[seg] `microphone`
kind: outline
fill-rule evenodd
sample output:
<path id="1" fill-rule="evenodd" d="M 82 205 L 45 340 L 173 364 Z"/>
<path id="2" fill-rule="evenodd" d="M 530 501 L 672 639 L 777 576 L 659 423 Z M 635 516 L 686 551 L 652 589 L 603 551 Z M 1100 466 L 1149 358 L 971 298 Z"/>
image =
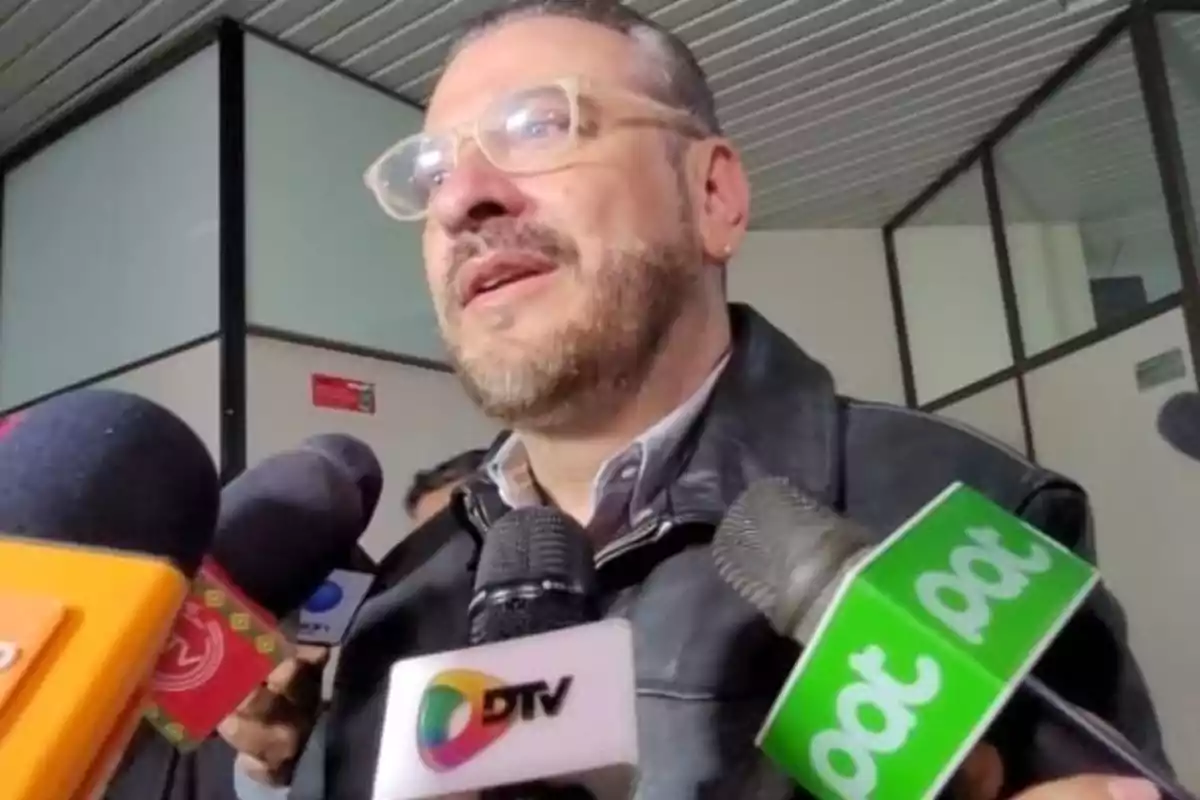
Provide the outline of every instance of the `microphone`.
<path id="1" fill-rule="evenodd" d="M 1099 580 L 1095 569 L 1062 546 L 961 483 L 951 485 L 878 547 L 868 532 L 776 478 L 753 483 L 733 505 L 715 535 L 711 549 L 719 575 L 765 615 L 775 630 L 807 646 L 755 740 L 767 756 L 820 800 L 864 800 L 869 797 L 934 797 L 1019 687 L 1050 708 L 1092 752 L 1155 783 L 1166 797 L 1186 800 L 1192 796 L 1156 769 L 1113 729 L 1060 697 L 1029 672 Z"/>
<path id="2" fill-rule="evenodd" d="M 512 510 L 490 529 L 482 544 L 468 616 L 470 648 L 398 661 L 392 668 L 372 800 L 409 800 L 445 797 L 514 800 L 566 799 L 625 800 L 632 795 L 638 758 L 632 630 L 625 619 L 599 620 L 594 555 L 583 528 L 560 511 L 542 506 Z"/>
<path id="3" fill-rule="evenodd" d="M 1200 394 L 1193 392 L 1183 392 L 1171 397 L 1160 409 L 1157 419 L 1157 429 L 1163 439 L 1179 452 L 1193 460 L 1200 461 Z"/>
<path id="4" fill-rule="evenodd" d="M 373 560 L 358 545 L 326 578 L 301 609 L 296 642 L 330 647 L 340 644 L 353 621 L 358 610 L 372 590 L 376 576 L 376 567 Z M 361 528 L 364 532 L 369 525 L 383 488 L 382 468 L 372 449 L 362 441 L 350 436 L 337 434 L 323 434 L 308 438 L 301 446 L 322 452 L 359 487 L 362 511 Z"/>
<path id="5" fill-rule="evenodd" d="M 206 447 L 187 425 L 162 407 L 136 396 L 109 390 L 86 390 L 60 395 L 23 412 L 0 436 L 0 770 L 6 800 L 64 797 L 85 798 L 105 784 L 138 724 L 143 683 L 150 674 L 213 534 L 220 482 Z"/>
<path id="6" fill-rule="evenodd" d="M 298 448 L 268 457 L 230 482 L 220 494 L 221 505 L 210 555 L 183 607 L 169 643 L 156 666 L 147 720 L 184 752 L 196 748 L 253 691 L 286 656 L 288 646 L 276 629 L 279 620 L 305 605 L 324 584 L 331 571 L 348 560 L 369 521 L 382 479 L 369 484 L 358 481 L 343 459 L 347 449 L 359 451 L 367 446 L 346 437 L 323 437 L 318 441 L 308 440 Z"/>

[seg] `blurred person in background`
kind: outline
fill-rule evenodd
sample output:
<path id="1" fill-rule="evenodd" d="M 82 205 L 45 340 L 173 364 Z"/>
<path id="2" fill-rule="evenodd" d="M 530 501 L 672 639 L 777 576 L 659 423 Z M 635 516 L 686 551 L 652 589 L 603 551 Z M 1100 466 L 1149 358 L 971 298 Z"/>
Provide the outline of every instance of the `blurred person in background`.
<path id="1" fill-rule="evenodd" d="M 487 451 L 482 448 L 463 452 L 427 470 L 420 471 L 415 475 L 405 498 L 405 507 L 415 530 L 447 506 L 454 490 L 461 486 L 463 482 L 481 468 Z"/>

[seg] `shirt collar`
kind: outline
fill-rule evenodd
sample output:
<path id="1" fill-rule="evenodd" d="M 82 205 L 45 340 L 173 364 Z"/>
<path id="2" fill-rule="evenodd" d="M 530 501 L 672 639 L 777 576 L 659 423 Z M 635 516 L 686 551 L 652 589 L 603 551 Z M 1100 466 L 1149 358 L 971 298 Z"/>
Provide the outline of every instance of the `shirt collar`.
<path id="1" fill-rule="evenodd" d="M 698 389 L 686 401 L 641 434 L 623 450 L 604 462 L 593 481 L 591 491 L 592 520 L 588 529 L 604 528 L 603 534 L 610 534 L 627 524 L 636 524 L 649 511 L 651 502 L 669 476 L 683 440 L 704 407 L 731 354 L 726 353 Z M 538 488 L 519 436 L 514 434 L 501 445 L 485 465 L 486 472 L 499 491 L 504 503 L 511 508 L 541 504 L 545 501 Z"/>

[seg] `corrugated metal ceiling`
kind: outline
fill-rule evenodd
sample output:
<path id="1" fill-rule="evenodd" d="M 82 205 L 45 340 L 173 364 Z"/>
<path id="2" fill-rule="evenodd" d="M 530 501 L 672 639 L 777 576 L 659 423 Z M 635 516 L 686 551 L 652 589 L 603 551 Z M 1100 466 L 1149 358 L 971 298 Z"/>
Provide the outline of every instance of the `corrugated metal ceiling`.
<path id="1" fill-rule="evenodd" d="M 878 226 L 969 147 L 1126 4 L 1124 0 L 1102 0 L 1079 12 L 1064 13 L 1058 0 L 634 0 L 631 4 L 679 33 L 693 47 L 710 76 L 725 125 L 743 149 L 755 187 L 755 227 Z M 433 86 L 450 34 L 463 19 L 494 3 L 471 0 L 0 0 L 0 149 L 6 149 L 215 17 L 229 14 L 422 103 Z"/>

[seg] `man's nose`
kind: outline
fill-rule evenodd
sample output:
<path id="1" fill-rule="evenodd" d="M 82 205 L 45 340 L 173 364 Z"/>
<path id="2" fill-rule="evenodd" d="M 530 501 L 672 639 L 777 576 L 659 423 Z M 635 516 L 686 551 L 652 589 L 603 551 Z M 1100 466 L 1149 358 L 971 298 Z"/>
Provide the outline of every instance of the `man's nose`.
<path id="1" fill-rule="evenodd" d="M 512 178 L 486 160 L 480 153 L 464 151 L 457 165 L 447 176 L 431 198 L 429 215 L 450 234 L 474 229 L 491 218 L 499 216 L 520 216 L 528 206 L 528 199 Z"/>

